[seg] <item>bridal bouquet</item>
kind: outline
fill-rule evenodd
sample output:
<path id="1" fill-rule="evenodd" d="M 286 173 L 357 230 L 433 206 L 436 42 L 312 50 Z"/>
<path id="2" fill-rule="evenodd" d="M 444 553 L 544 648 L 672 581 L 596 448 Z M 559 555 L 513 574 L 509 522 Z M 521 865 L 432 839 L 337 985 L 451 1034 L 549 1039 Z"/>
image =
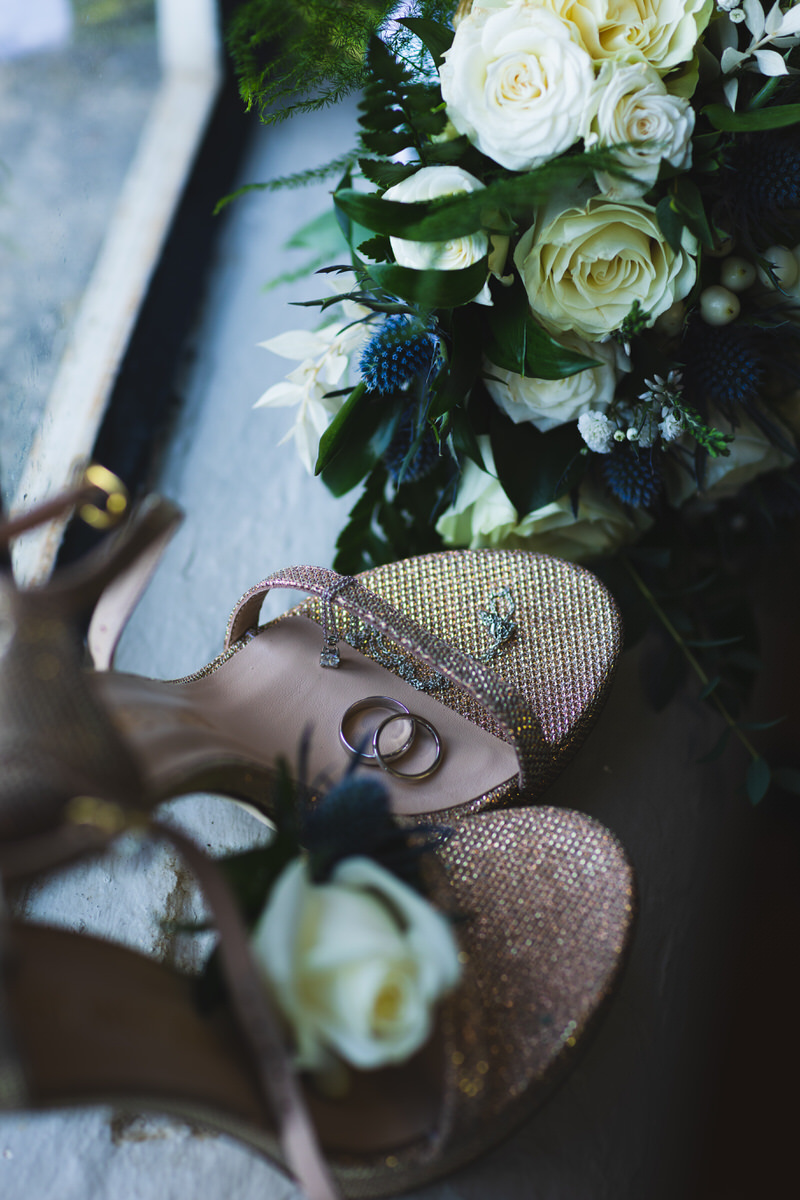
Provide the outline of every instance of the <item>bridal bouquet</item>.
<path id="1" fill-rule="evenodd" d="M 272 0 L 253 0 L 241 11 L 233 39 L 247 100 L 271 105 L 303 79 L 307 94 L 285 111 L 312 108 L 352 86 L 362 87 L 357 148 L 325 169 L 338 175 L 332 204 L 350 253 L 326 268 L 333 291 L 308 300 L 323 310 L 317 333 L 286 333 L 263 344 L 300 364 L 258 402 L 263 406 L 297 405 L 293 435 L 303 458 L 337 496 L 362 486 L 339 545 L 338 568 L 347 571 L 441 546 L 517 546 L 616 568 L 621 546 L 628 588 L 654 606 L 683 660 L 693 660 L 731 727 L 738 727 L 723 688 L 754 659 L 743 635 L 720 636 L 710 615 L 728 605 L 659 605 L 657 571 L 668 571 L 668 590 L 693 595 L 723 549 L 729 578 L 749 537 L 751 547 L 800 508 L 796 442 L 800 320 L 800 5 L 754 0 L 464 0 L 450 17 L 446 4 L 304 4 L 280 26 Z M 256 71 L 257 51 L 270 21 L 281 51 Z M 753 793 L 763 794 L 770 777 L 761 770 Z M 316 71 L 302 70 L 314 52 Z"/>

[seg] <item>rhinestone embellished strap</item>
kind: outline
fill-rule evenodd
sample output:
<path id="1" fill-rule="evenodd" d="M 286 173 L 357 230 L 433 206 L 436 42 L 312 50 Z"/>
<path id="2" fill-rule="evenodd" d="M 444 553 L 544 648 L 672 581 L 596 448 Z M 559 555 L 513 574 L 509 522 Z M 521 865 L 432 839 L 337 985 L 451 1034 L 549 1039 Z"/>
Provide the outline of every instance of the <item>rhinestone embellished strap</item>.
<path id="1" fill-rule="evenodd" d="M 244 594 L 231 615 L 226 635 L 226 648 L 255 629 L 264 598 L 271 588 L 289 588 L 304 591 L 335 604 L 386 636 L 451 682 L 466 691 L 496 718 L 507 740 L 515 749 L 519 764 L 519 788 L 524 795 L 533 792 L 538 775 L 538 767 L 545 752 L 541 728 L 530 705 L 514 686 L 498 677 L 485 663 L 447 643 L 390 605 L 383 599 L 354 580 L 349 580 L 325 567 L 290 567 L 265 579 Z"/>

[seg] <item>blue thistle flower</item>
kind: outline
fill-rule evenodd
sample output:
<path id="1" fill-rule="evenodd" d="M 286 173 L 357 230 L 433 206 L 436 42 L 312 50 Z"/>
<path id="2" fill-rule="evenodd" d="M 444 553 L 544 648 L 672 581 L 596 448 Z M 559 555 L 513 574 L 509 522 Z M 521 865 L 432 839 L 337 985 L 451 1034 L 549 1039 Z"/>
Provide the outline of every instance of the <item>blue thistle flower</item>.
<path id="1" fill-rule="evenodd" d="M 754 223 L 780 210 L 800 208 L 800 142 L 795 132 L 760 133 L 736 138 L 727 158 L 728 170 L 735 175 L 736 201 Z"/>
<path id="2" fill-rule="evenodd" d="M 616 443 L 610 454 L 602 456 L 600 464 L 601 475 L 610 492 L 625 504 L 637 508 L 649 508 L 656 502 L 662 490 L 663 481 L 657 460 L 650 451 L 637 450 L 628 442 Z"/>
<path id="3" fill-rule="evenodd" d="M 432 472 L 441 460 L 438 443 L 430 430 L 426 431 L 414 455 L 403 473 L 403 464 L 414 439 L 414 429 L 410 413 L 406 413 L 402 419 L 394 436 L 383 457 L 384 464 L 391 480 L 395 485 L 402 483 L 415 483 L 424 478 Z"/>
<path id="4" fill-rule="evenodd" d="M 359 364 L 361 375 L 369 389 L 384 394 L 396 392 L 413 379 L 430 370 L 436 348 L 436 338 L 423 326 L 416 322 L 409 322 L 403 315 L 395 315 L 388 318 L 363 349 Z"/>
<path id="5" fill-rule="evenodd" d="M 690 326 L 682 348 L 682 357 L 685 365 L 684 385 L 690 399 L 703 410 L 710 403 L 731 413 L 735 405 L 747 405 L 758 399 L 764 379 L 764 365 L 762 356 L 747 328 L 737 324 L 715 327 L 696 320 Z"/>

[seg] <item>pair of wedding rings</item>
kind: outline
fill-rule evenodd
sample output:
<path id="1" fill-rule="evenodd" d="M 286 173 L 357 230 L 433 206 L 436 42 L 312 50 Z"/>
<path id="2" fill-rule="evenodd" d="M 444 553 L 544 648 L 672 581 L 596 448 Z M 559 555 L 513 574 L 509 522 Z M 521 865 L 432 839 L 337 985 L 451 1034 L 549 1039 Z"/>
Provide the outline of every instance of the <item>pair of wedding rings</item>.
<path id="1" fill-rule="evenodd" d="M 384 696 L 370 696 L 356 702 L 347 709 L 340 722 L 339 739 L 346 751 L 359 757 L 365 764 L 379 767 L 396 778 L 414 781 L 429 777 L 438 769 L 442 756 L 442 743 L 436 727 L 425 718 L 413 713 L 400 701 Z M 433 760 L 423 769 L 413 772 L 399 770 L 392 764 L 409 752 L 415 740 L 418 728 L 422 729 L 432 742 Z M 387 710 L 390 715 L 377 721 L 358 717 L 374 710 Z"/>

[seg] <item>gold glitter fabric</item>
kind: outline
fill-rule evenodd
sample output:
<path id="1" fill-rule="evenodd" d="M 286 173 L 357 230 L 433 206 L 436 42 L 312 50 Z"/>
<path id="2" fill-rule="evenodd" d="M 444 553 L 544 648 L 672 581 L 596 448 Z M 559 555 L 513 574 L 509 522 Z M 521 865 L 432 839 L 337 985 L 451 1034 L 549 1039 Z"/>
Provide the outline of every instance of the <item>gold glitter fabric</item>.
<path id="1" fill-rule="evenodd" d="M 631 936 L 635 910 L 634 876 L 622 847 L 607 829 L 581 813 L 539 806 L 510 812 L 478 814 L 461 821 L 439 855 L 451 890 L 451 901 L 461 918 L 456 927 L 465 965 L 465 978 L 445 1009 L 440 1123 L 429 1139 L 368 1162 L 335 1164 L 345 1195 L 359 1198 L 385 1196 L 416 1187 L 467 1162 L 497 1142 L 534 1111 L 574 1061 L 619 977 Z"/>
<path id="2" fill-rule="evenodd" d="M 532 800 L 551 783 L 584 739 L 604 702 L 621 646 L 621 624 L 617 608 L 604 586 L 586 569 L 549 557 L 521 551 L 483 550 L 436 553 L 366 571 L 351 582 L 321 567 L 295 567 L 276 573 L 245 593 L 231 616 L 226 644 L 230 647 L 254 632 L 263 598 L 272 587 L 310 591 L 315 597 L 290 611 L 333 625 L 338 635 L 406 680 L 416 670 L 424 687 L 437 675 L 444 686 L 430 692 L 436 699 L 515 747 L 520 765 L 520 776 L 475 799 L 466 797 L 459 811 L 470 812 Z M 495 596 L 505 590 L 513 599 L 516 630 L 486 662 L 481 661 L 492 644 L 480 612 L 491 611 Z"/>

